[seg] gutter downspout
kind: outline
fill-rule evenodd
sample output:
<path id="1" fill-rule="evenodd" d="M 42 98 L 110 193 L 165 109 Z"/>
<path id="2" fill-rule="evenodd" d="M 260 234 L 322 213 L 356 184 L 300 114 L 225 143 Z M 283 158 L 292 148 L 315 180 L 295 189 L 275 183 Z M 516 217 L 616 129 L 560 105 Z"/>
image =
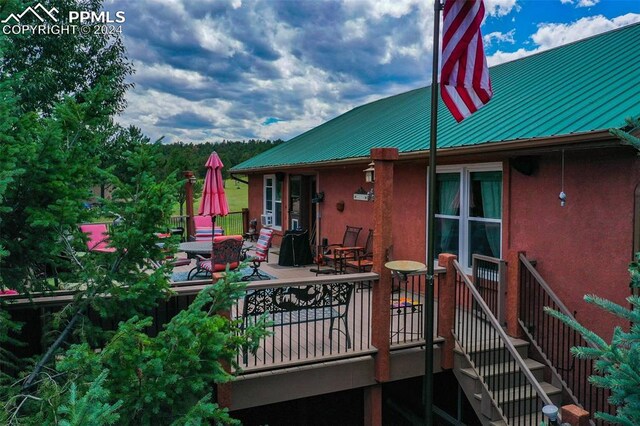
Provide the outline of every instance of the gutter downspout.
<path id="1" fill-rule="evenodd" d="M 230 174 L 230 177 L 234 180 L 243 183 L 247 185 L 249 184 L 249 182 L 239 178 L 234 174 Z"/>

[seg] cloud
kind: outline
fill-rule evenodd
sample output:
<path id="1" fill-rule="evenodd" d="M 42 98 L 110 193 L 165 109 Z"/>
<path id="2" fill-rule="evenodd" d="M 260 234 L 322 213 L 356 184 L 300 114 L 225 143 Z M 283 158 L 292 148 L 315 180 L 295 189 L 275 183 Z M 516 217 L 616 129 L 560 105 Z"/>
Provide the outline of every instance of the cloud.
<path id="1" fill-rule="evenodd" d="M 310 2 L 270 1 L 142 0 L 137 1 L 109 0 L 104 8 L 125 11 L 127 19 L 123 39 L 137 73 L 131 78 L 136 88 L 127 94 L 129 107 L 118 119 L 124 124 L 134 124 L 153 137 L 166 136 L 167 140 L 183 140 L 202 141 L 213 138 L 237 139 L 258 138 L 290 138 L 367 101 L 427 84 L 433 26 L 433 8 L 419 0 L 384 2 L 375 0 Z M 280 120 L 263 125 L 269 117 Z"/>
<path id="2" fill-rule="evenodd" d="M 590 7 L 594 6 L 600 2 L 600 0 L 560 0 L 562 4 L 575 4 L 577 8 Z"/>
<path id="3" fill-rule="evenodd" d="M 498 32 L 492 32 L 483 36 L 483 41 L 486 46 L 490 46 L 495 41 L 499 43 L 509 43 L 514 44 L 515 42 L 514 38 L 515 28 L 506 33 Z"/>
<path id="4" fill-rule="evenodd" d="M 485 11 L 486 15 L 493 17 L 500 17 L 508 15 L 513 10 L 519 11 L 521 7 L 517 4 L 517 0 L 485 0 Z"/>
<path id="5" fill-rule="evenodd" d="M 513 52 L 505 52 L 498 50 L 488 58 L 489 66 L 517 59 L 562 45 L 598 34 L 635 23 L 640 21 L 640 14 L 628 13 L 628 14 L 610 19 L 600 15 L 585 17 L 571 23 L 546 23 L 538 25 L 537 31 L 530 36 L 531 41 L 538 47 L 529 50 L 521 48 Z"/>
<path id="6" fill-rule="evenodd" d="M 186 112 L 186 111 L 164 118 L 160 118 L 156 123 L 157 126 L 162 127 L 168 127 L 182 129 L 196 129 L 204 127 L 211 127 L 214 123 L 206 117 L 194 112 Z"/>
<path id="7" fill-rule="evenodd" d="M 263 0 L 105 0 L 105 10 L 124 10 L 127 19 L 123 27 L 123 40 L 136 72 L 129 80 L 136 86 L 127 93 L 128 107 L 117 119 L 121 124 L 138 126 L 153 139 L 165 136 L 167 141 L 183 140 L 196 142 L 258 138 L 289 139 L 364 103 L 426 85 L 431 83 L 431 62 L 433 43 L 433 1 L 415 0 L 382 1 L 378 0 L 334 0 L 312 1 Z M 487 27 L 494 23 L 508 24 L 496 31 L 487 31 L 484 42 L 502 48 L 489 58 L 489 63 L 499 63 L 527 55 L 638 20 L 638 15 L 629 14 L 615 19 L 596 17 L 572 23 L 541 24 L 529 39 L 531 48 L 525 49 L 516 44 L 514 24 L 506 22 L 521 8 L 518 0 L 485 0 Z M 514 52 L 506 52 L 512 43 Z"/>

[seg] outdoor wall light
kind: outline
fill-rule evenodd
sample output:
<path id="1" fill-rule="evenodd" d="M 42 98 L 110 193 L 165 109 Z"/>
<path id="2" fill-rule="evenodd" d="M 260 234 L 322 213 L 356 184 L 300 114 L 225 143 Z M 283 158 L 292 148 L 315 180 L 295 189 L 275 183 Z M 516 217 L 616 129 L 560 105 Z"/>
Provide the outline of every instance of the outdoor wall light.
<path id="1" fill-rule="evenodd" d="M 375 173 L 374 162 L 372 162 L 368 164 L 368 168 L 362 171 L 365 173 L 365 182 L 370 183 L 374 183 L 375 181 Z"/>
<path id="2" fill-rule="evenodd" d="M 545 405 L 542 409 L 542 414 L 549 419 L 549 425 L 558 425 L 558 414 L 559 408 L 554 405 Z"/>
<path id="3" fill-rule="evenodd" d="M 564 150 L 562 150 L 561 175 L 561 191 L 559 195 L 559 198 L 561 207 L 564 207 L 566 204 L 567 196 L 565 192 L 564 191 L 564 185 L 565 163 L 565 155 Z"/>
<path id="4" fill-rule="evenodd" d="M 373 185 L 375 181 L 375 170 L 374 166 L 375 166 L 374 162 L 372 162 L 368 164 L 368 168 L 362 171 L 365 173 L 365 182 L 369 183 L 373 184 L 372 185 L 371 189 L 367 192 L 367 200 L 369 201 L 373 201 L 375 196 L 374 193 Z"/>

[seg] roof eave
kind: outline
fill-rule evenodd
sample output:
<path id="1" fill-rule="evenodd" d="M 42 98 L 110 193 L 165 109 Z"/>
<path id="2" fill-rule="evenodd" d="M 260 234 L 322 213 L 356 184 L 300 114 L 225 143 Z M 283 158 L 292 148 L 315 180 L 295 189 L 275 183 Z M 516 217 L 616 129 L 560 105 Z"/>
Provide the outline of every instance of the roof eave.
<path id="1" fill-rule="evenodd" d="M 449 148 L 439 148 L 436 154 L 440 157 L 461 157 L 469 155 L 501 154 L 505 156 L 512 155 L 523 155 L 540 154 L 561 149 L 592 149 L 621 146 L 620 141 L 607 130 L 592 131 L 545 137 L 513 140 L 497 142 L 489 142 L 475 145 Z M 231 174 L 245 174 L 305 168 L 323 168 L 359 164 L 370 161 L 370 156 L 362 156 L 343 159 L 315 162 L 258 167 L 232 170 Z M 429 159 L 429 150 L 423 150 L 400 153 L 400 160 L 423 159 Z"/>

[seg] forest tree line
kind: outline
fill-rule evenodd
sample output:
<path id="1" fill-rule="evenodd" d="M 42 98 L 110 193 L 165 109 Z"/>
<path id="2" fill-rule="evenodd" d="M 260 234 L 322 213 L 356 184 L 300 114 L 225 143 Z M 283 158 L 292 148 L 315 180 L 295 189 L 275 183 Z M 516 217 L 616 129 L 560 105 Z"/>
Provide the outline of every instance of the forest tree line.
<path id="1" fill-rule="evenodd" d="M 204 178 L 206 171 L 205 164 L 210 154 L 214 151 L 219 155 L 224 165 L 222 170 L 223 178 L 229 178 L 231 168 L 257 155 L 282 143 L 280 139 L 274 141 L 251 139 L 247 141 L 233 141 L 209 142 L 197 144 L 180 142 L 169 144 L 157 145 L 160 154 L 159 173 L 166 176 L 173 171 L 181 172 L 185 170 L 192 170 L 198 179 Z"/>

